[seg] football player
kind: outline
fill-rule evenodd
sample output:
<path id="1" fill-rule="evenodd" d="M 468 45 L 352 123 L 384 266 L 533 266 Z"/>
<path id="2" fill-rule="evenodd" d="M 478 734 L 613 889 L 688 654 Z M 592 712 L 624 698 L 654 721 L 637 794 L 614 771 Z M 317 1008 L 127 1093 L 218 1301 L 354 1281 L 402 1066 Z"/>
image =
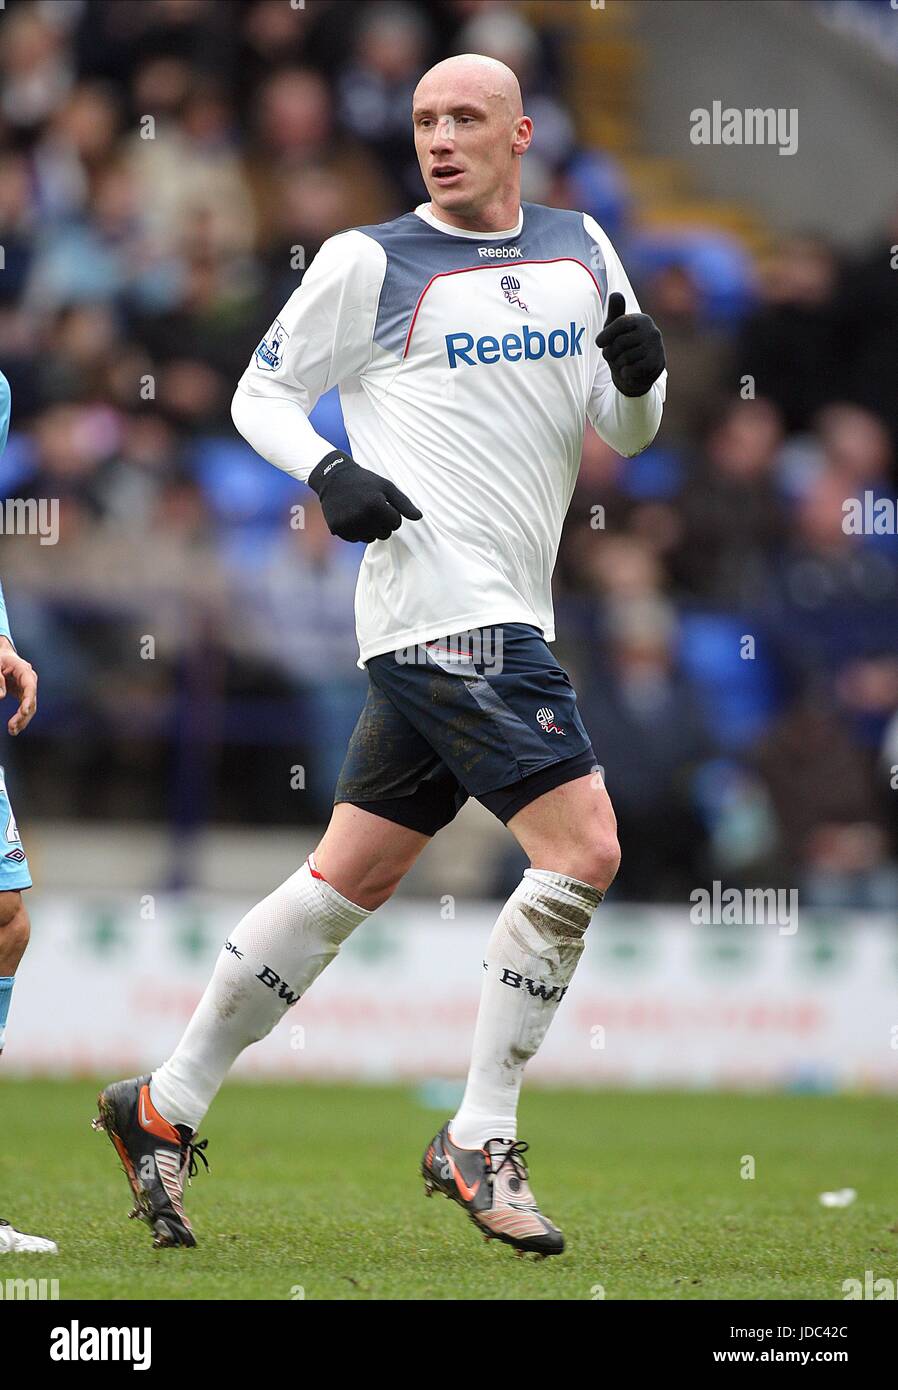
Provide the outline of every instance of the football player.
<path id="1" fill-rule="evenodd" d="M 347 230 L 325 241 L 298 288 L 265 335 L 238 386 L 231 411 L 238 429 L 260 454 L 315 490 L 333 535 L 366 546 L 355 600 L 360 663 L 369 675 L 369 696 L 347 751 L 328 828 L 309 860 L 235 926 L 188 1028 L 172 1056 L 154 1074 L 110 1085 L 100 1096 L 101 1119 L 122 1157 L 141 1214 L 161 1245 L 196 1243 L 183 1207 L 183 1180 L 196 1156 L 195 1133 L 231 1065 L 245 1047 L 266 1035 L 338 954 L 343 940 L 389 898 L 426 845 L 473 795 L 509 828 L 531 863 L 500 913 L 487 946 L 469 1075 L 461 1107 L 424 1149 L 424 1191 L 440 1190 L 457 1202 L 485 1236 L 542 1256 L 561 1252 L 564 1238 L 534 1198 L 515 1117 L 523 1077 L 572 981 L 588 927 L 620 863 L 615 818 L 569 678 L 554 658 L 551 580 L 561 529 L 577 477 L 586 420 L 620 455 L 636 455 L 653 440 L 661 418 L 666 376 L 661 333 L 639 307 L 620 260 L 601 226 L 581 212 L 520 202 L 521 163 L 533 136 L 516 77 L 503 63 L 474 54 L 440 62 L 421 78 L 410 115 L 427 201 L 391 222 Z M 307 418 L 319 395 L 338 385 L 352 455 L 318 435 Z"/>

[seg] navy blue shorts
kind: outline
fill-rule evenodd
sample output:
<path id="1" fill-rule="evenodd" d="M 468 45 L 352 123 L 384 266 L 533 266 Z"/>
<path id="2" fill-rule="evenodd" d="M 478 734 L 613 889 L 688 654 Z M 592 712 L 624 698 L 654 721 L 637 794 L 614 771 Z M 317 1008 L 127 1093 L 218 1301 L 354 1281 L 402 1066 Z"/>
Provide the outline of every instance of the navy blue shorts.
<path id="1" fill-rule="evenodd" d="M 354 730 L 335 792 L 335 803 L 347 802 L 430 836 L 453 819 L 470 795 L 476 798 L 504 823 L 535 798 L 564 783 L 590 773 L 597 766 L 593 748 L 578 713 L 574 688 L 536 628 L 517 623 L 482 629 L 372 657 L 365 663 L 370 682 L 367 700 Z"/>

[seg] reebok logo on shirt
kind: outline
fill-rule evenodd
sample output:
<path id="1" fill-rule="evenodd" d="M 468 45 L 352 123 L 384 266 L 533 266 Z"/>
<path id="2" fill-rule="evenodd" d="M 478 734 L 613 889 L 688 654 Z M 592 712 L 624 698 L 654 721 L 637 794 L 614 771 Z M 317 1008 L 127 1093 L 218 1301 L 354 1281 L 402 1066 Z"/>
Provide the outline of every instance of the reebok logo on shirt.
<path id="1" fill-rule="evenodd" d="M 521 246 L 501 247 L 497 247 L 487 246 L 478 248 L 478 252 L 481 258 L 492 259 L 513 259 L 522 258 L 523 252 Z"/>
<path id="2" fill-rule="evenodd" d="M 475 340 L 470 333 L 457 332 L 444 335 L 450 369 L 455 369 L 461 362 L 466 365 L 493 364 L 502 359 L 512 362 L 538 360 L 547 354 L 553 358 L 582 355 L 582 339 L 586 328 L 571 322 L 568 329 L 556 328 L 545 335 L 524 323 L 521 333 L 506 333 L 501 339 L 487 334 Z"/>

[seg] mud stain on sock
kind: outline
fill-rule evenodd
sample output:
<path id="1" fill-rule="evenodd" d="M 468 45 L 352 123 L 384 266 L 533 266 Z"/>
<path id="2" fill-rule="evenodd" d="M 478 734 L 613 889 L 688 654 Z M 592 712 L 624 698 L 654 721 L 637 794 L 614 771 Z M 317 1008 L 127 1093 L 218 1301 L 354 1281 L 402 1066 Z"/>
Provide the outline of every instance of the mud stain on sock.
<path id="1" fill-rule="evenodd" d="M 584 948 L 584 929 L 562 922 L 532 904 L 524 903 L 516 906 L 507 928 L 510 937 L 520 949 L 539 960 L 542 967 L 551 975 L 557 972 L 569 978 Z"/>

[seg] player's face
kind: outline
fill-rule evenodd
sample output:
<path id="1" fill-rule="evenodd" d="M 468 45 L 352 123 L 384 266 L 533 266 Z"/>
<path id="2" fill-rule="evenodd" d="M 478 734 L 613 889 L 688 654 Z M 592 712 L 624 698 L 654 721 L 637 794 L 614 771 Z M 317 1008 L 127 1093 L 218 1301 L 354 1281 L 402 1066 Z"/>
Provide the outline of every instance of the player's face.
<path id="1" fill-rule="evenodd" d="M 479 211 L 506 197 L 518 187 L 518 159 L 529 142 L 529 119 L 512 117 L 506 100 L 475 91 L 460 94 L 458 88 L 439 87 L 422 82 L 415 96 L 413 115 L 416 151 L 427 191 L 433 204 L 457 217 L 476 218 Z"/>

